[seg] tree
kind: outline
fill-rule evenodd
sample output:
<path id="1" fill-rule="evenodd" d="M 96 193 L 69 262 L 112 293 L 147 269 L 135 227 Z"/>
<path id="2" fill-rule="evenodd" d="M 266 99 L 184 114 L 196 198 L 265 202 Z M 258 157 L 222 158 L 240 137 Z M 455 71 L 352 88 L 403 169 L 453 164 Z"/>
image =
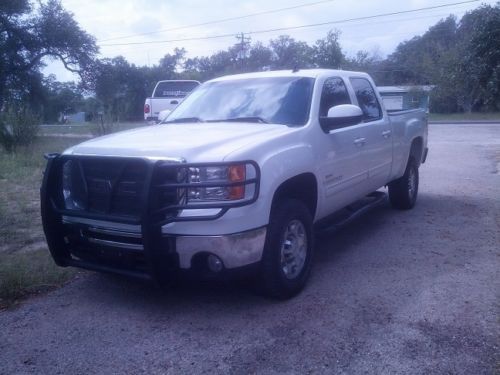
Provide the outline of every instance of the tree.
<path id="1" fill-rule="evenodd" d="M 273 54 L 271 65 L 271 69 L 284 69 L 305 68 L 309 68 L 313 67 L 313 49 L 305 42 L 301 41 L 297 41 L 293 38 L 287 35 L 282 35 L 275 39 L 271 40 L 269 44 Z"/>
<path id="2" fill-rule="evenodd" d="M 384 80 L 384 84 L 430 84 L 436 86 L 431 95 L 431 108 L 437 112 L 454 112 L 461 111 L 468 112 L 482 110 L 500 110 L 500 51 L 498 41 L 500 37 L 500 2 L 494 6 L 484 5 L 465 14 L 459 22 L 452 16 L 440 21 L 421 36 L 415 37 L 398 45 L 395 52 L 384 62 L 384 67 L 388 72 Z"/>
<path id="3" fill-rule="evenodd" d="M 394 53 L 390 55 L 384 63 L 382 70 L 386 70 L 384 84 L 407 85 L 432 85 L 436 86 L 431 95 L 431 108 L 437 112 L 457 112 L 460 108 L 457 100 L 463 84 L 458 78 L 457 71 L 461 57 L 458 51 L 460 41 L 457 35 L 458 24 L 454 16 L 450 16 L 437 23 L 421 36 L 414 37 L 410 40 L 399 44 Z"/>
<path id="4" fill-rule="evenodd" d="M 43 120 L 47 123 L 53 123 L 61 120 L 61 114 L 74 113 L 85 109 L 85 102 L 81 91 L 74 82 L 57 82 L 54 75 L 51 75 L 43 80 L 43 84 L 45 91 L 43 97 Z"/>
<path id="5" fill-rule="evenodd" d="M 490 110 L 500 110 L 500 1 L 496 6 L 484 5 L 464 15 L 457 29 L 457 34 L 461 42 L 458 49 L 460 60 L 456 70 L 457 77 L 462 83 L 459 98 L 462 108 L 467 112 L 484 107 Z"/>
<path id="6" fill-rule="evenodd" d="M 344 63 L 346 59 L 344 55 L 340 46 L 339 41 L 340 32 L 337 30 L 334 31 L 332 30 L 328 32 L 327 37 L 317 40 L 313 48 L 314 58 L 314 63 L 317 67 L 322 68 L 337 69 L 341 67 Z"/>
<path id="7" fill-rule="evenodd" d="M 163 71 L 164 75 L 164 79 L 173 79 L 176 74 L 177 69 L 181 68 L 183 63 L 185 59 L 186 51 L 184 48 L 174 48 L 174 54 L 167 54 L 162 58 L 160 59 L 159 68 Z"/>
<path id="8" fill-rule="evenodd" d="M 144 100 L 146 97 L 150 96 L 154 86 L 159 80 L 166 79 L 176 79 L 180 77 L 177 72 L 167 70 L 165 66 L 139 67 L 129 63 L 124 57 L 120 56 L 111 59 L 105 59 L 99 60 L 94 69 L 94 92 L 100 108 L 93 107 L 99 111 L 104 111 L 109 118 L 114 121 L 131 120 L 137 120 L 142 119 Z"/>
<path id="9" fill-rule="evenodd" d="M 265 46 L 262 43 L 258 42 L 250 47 L 248 59 L 246 59 L 247 63 L 247 71 L 256 71 L 265 69 L 269 69 L 271 67 L 273 54 L 270 48 Z"/>
<path id="10" fill-rule="evenodd" d="M 30 0 L 1 0 L 0 5 L 0 109 L 7 99 L 25 99 L 31 95 L 33 86 L 30 81 L 41 78 L 38 71 L 43 65 L 43 58 L 58 59 L 67 69 L 80 75 L 84 82 L 86 78 L 86 74 L 92 70 L 94 58 L 98 51 L 94 38 L 82 30 L 73 18 L 72 14 L 64 10 L 62 6 L 58 0 L 41 1 L 36 3 Z M 8 93 L 13 93 L 14 98 L 10 97 Z"/>

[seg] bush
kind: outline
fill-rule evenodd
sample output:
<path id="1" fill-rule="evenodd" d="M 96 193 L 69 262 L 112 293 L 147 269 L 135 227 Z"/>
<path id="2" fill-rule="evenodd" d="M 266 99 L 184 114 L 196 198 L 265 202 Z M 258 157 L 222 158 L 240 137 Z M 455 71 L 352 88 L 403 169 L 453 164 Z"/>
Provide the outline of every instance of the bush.
<path id="1" fill-rule="evenodd" d="M 110 112 L 98 113 L 96 120 L 91 130 L 92 134 L 98 136 L 106 135 L 115 132 L 119 124 L 113 117 Z"/>
<path id="2" fill-rule="evenodd" d="M 14 152 L 18 146 L 24 146 L 31 145 L 35 139 L 39 129 L 40 117 L 33 113 L 29 108 L 24 107 L 17 111 L 10 109 L 0 115 L 0 143 L 8 153 Z"/>

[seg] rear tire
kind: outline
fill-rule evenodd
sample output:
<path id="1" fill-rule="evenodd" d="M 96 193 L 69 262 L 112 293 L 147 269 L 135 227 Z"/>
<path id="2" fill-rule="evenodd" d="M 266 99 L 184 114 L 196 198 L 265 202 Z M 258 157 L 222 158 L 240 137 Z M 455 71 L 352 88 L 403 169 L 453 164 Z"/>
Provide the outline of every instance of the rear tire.
<path id="1" fill-rule="evenodd" d="M 389 183 L 388 187 L 389 189 L 389 199 L 393 207 L 398 209 L 405 210 L 413 208 L 417 200 L 419 180 L 418 166 L 413 157 L 410 157 L 408 161 L 404 175 L 398 179 Z"/>
<path id="2" fill-rule="evenodd" d="M 262 291 L 268 296 L 280 299 L 288 299 L 299 293 L 305 285 L 311 271 L 313 251 L 313 233 L 312 216 L 305 204 L 298 200 L 292 199 L 282 199 L 272 208 L 265 244 L 261 267 L 260 283 Z"/>

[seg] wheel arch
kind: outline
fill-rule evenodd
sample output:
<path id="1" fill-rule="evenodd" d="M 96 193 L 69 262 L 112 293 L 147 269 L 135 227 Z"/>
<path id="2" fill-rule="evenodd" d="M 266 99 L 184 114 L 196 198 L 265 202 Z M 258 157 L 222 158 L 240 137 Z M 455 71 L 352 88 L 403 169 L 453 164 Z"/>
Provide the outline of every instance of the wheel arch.
<path id="1" fill-rule="evenodd" d="M 317 210 L 318 200 L 318 186 L 316 176 L 310 172 L 305 172 L 290 178 L 280 184 L 274 193 L 271 206 L 271 210 L 280 199 L 287 198 L 296 199 L 303 202 L 310 212 L 312 217 L 314 218 Z"/>
<path id="2" fill-rule="evenodd" d="M 408 159 L 409 161 L 409 158 L 413 157 L 417 164 L 417 166 L 420 166 L 422 159 L 424 151 L 424 146 L 423 137 L 419 136 L 413 139 L 411 143 L 409 155 Z"/>

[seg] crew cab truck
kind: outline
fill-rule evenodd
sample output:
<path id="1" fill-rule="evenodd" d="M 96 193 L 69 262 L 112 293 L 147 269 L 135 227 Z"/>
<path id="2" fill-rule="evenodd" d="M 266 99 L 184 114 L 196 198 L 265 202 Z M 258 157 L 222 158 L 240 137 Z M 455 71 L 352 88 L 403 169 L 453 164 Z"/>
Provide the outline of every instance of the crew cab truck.
<path id="1" fill-rule="evenodd" d="M 183 101 L 186 96 L 193 90 L 200 85 L 200 82 L 193 80 L 164 80 L 162 81 L 158 81 L 154 89 L 151 97 L 146 98 L 144 106 L 144 120 L 147 121 L 156 122 L 159 118 L 161 112 L 166 110 L 170 111 Z"/>
<path id="2" fill-rule="evenodd" d="M 49 155 L 41 192 L 43 226 L 50 250 L 56 264 L 118 273 L 148 279 L 162 280 L 182 271 L 208 276 L 231 275 L 250 270 L 267 294 L 281 298 L 291 297 L 303 289 L 311 269 L 314 247 L 313 226 L 324 222 L 335 213 L 387 185 L 389 200 L 397 209 L 411 209 L 416 202 L 420 167 L 427 155 L 427 118 L 424 109 L 387 113 L 371 78 L 365 73 L 334 70 L 299 70 L 254 73 L 222 77 L 204 83 L 181 103 L 162 124 L 118 133 L 87 141 L 62 153 Z"/>

